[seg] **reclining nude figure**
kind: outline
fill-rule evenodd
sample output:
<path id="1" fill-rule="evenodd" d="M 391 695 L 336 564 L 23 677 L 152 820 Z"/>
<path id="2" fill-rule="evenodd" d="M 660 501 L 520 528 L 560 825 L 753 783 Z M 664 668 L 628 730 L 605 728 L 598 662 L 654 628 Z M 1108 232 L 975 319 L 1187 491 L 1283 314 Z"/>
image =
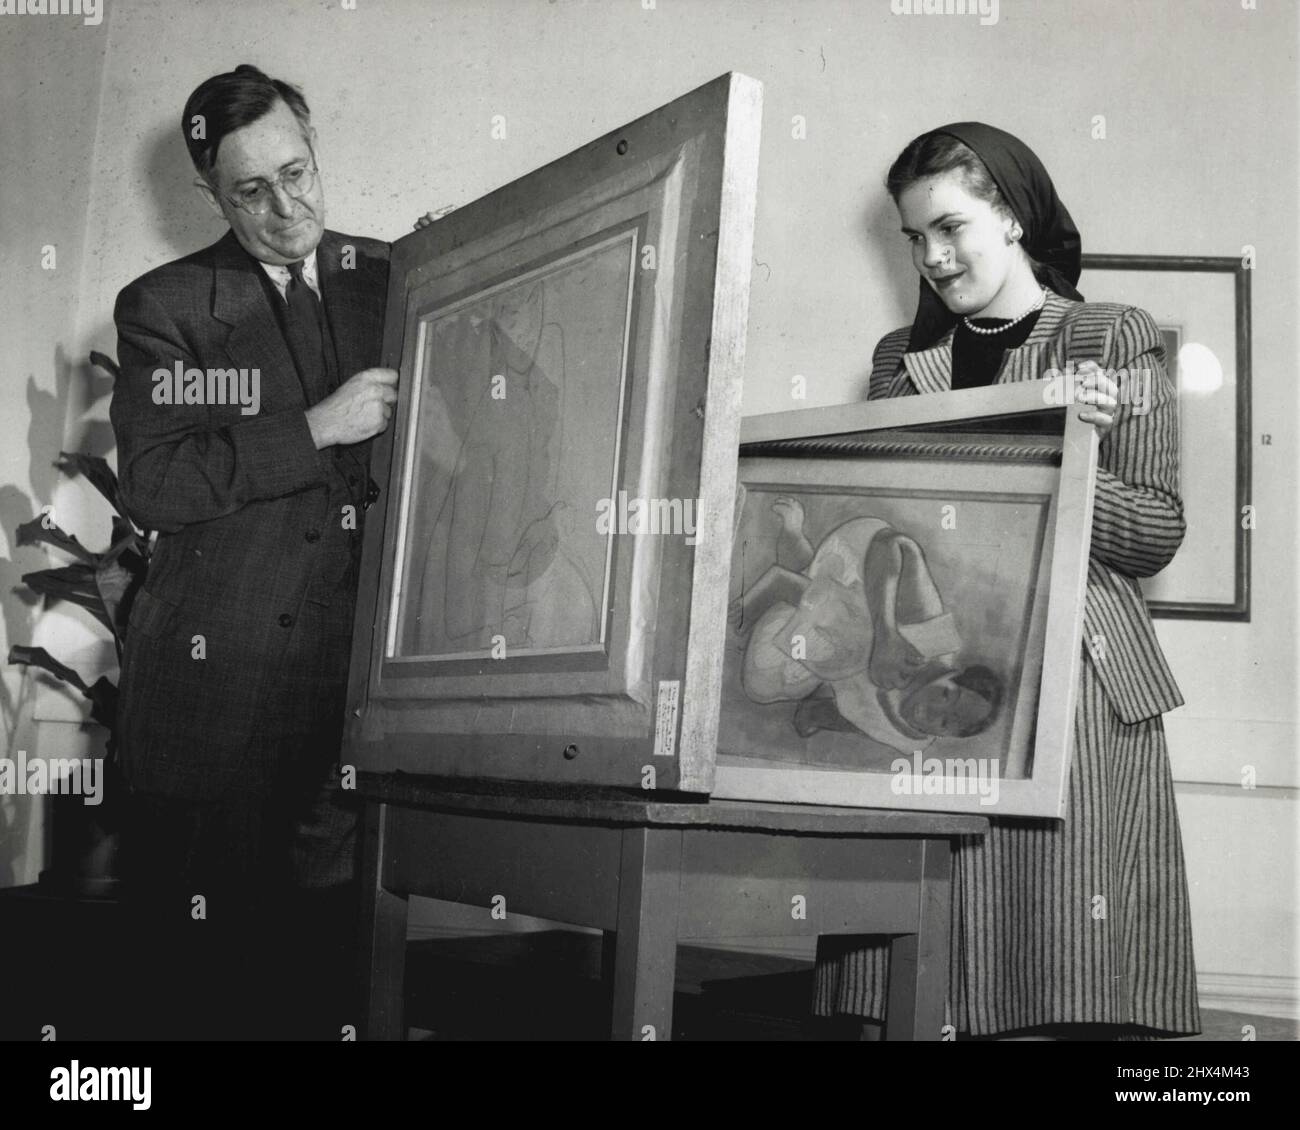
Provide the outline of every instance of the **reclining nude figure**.
<path id="1" fill-rule="evenodd" d="M 909 753 L 942 736 L 968 737 L 986 730 L 998 716 L 1003 691 L 1001 679 L 986 666 L 960 666 L 961 637 L 929 570 L 921 546 L 878 517 L 851 518 L 830 531 L 815 550 L 804 531 L 804 510 L 797 498 L 779 497 L 771 507 L 781 524 L 775 563 L 731 605 L 731 621 L 742 635 L 749 634 L 742 663 L 742 686 L 747 697 L 758 703 L 797 702 L 792 724 L 802 738 L 823 730 L 857 732 L 901 752 Z"/>

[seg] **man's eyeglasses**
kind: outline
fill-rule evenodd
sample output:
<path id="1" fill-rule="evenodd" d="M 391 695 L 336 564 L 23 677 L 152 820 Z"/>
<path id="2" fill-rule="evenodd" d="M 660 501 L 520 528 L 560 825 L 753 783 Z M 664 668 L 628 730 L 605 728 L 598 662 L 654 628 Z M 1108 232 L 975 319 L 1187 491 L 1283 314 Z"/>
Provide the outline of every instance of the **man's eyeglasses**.
<path id="1" fill-rule="evenodd" d="M 272 206 L 275 188 L 279 188 L 292 199 L 301 199 L 312 190 L 316 182 L 318 170 L 313 150 L 310 162 L 291 166 L 272 182 L 258 180 L 232 194 L 223 194 L 230 203 L 253 215 L 264 215 Z"/>

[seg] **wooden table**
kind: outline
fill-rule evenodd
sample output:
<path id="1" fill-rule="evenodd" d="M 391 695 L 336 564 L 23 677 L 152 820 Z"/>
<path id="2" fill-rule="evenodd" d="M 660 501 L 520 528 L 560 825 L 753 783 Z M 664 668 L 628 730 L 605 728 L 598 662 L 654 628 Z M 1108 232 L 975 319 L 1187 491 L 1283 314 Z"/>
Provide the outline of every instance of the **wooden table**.
<path id="1" fill-rule="evenodd" d="M 363 851 L 364 912 L 362 946 L 368 1001 L 367 1038 L 404 1039 L 403 988 L 409 895 L 489 907 L 504 897 L 504 910 L 603 930 L 603 970 L 612 990 L 611 1038 L 637 1040 L 670 1038 L 677 939 L 785 937 L 830 934 L 892 935 L 886 1039 L 940 1040 L 947 989 L 950 933 L 951 841 L 956 836 L 984 834 L 988 821 L 976 816 L 657 797 L 653 794 L 448 780 L 407 775 L 362 773 L 357 788 L 367 803 Z"/>

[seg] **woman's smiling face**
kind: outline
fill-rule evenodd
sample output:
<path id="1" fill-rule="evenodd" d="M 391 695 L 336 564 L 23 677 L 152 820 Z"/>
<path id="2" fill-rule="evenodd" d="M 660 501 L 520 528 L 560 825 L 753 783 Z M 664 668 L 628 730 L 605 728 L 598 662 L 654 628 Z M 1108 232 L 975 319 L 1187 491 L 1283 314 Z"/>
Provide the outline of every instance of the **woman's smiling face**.
<path id="1" fill-rule="evenodd" d="M 897 201 L 902 228 L 910 243 L 914 266 L 951 312 L 967 316 L 977 315 L 998 297 L 1023 252 L 1009 237 L 1017 226 L 1014 220 L 998 213 L 989 203 L 969 193 L 959 171 L 952 171 L 921 179 L 902 191 Z"/>

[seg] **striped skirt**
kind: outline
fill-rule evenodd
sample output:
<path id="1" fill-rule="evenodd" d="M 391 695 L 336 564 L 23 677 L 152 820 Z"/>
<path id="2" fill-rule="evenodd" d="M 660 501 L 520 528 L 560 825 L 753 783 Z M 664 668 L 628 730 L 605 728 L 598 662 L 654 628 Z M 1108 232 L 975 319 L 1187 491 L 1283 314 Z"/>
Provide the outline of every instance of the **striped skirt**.
<path id="1" fill-rule="evenodd" d="M 1169 761 L 1160 717 L 1127 726 L 1114 714 L 1089 661 L 1084 658 L 1065 821 L 995 818 L 986 837 L 964 837 L 954 851 L 953 928 L 948 1016 L 959 1034 L 979 1036 L 1059 1024 L 1118 1025 L 1135 1034 L 1195 1034 L 1199 1025 L 1186 876 Z M 819 941 L 814 1010 L 821 1017 L 848 1014 L 883 1020 L 888 971 L 888 946 L 828 935 Z"/>

